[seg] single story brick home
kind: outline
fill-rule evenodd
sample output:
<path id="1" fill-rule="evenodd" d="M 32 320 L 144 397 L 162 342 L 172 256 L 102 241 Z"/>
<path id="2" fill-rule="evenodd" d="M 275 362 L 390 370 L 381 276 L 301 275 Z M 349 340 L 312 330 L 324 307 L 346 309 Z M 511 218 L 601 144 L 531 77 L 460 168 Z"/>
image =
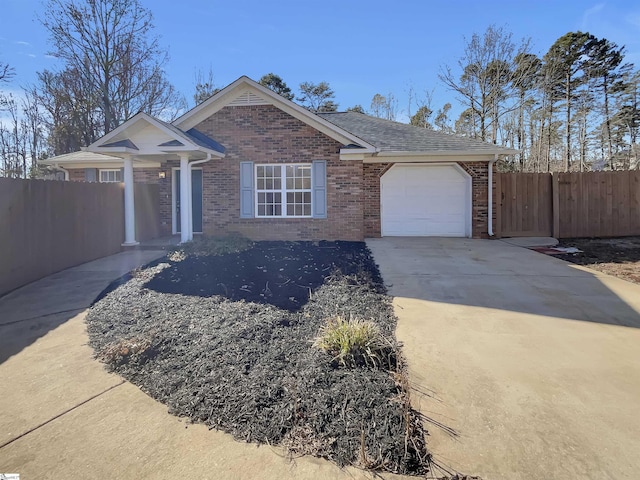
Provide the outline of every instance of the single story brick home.
<path id="1" fill-rule="evenodd" d="M 140 112 L 80 152 L 52 158 L 45 162 L 65 171 L 66 179 L 74 181 L 124 182 L 125 208 L 125 245 L 136 245 L 133 182 L 159 183 L 161 228 L 163 235 L 180 234 L 182 242 L 192 239 L 195 232 L 216 235 L 239 233 L 256 240 L 362 240 L 368 237 L 393 236 L 444 236 L 484 238 L 492 235 L 492 173 L 496 159 L 517 152 L 491 144 L 351 112 L 339 113 L 313 113 L 243 76 L 170 124 Z"/>

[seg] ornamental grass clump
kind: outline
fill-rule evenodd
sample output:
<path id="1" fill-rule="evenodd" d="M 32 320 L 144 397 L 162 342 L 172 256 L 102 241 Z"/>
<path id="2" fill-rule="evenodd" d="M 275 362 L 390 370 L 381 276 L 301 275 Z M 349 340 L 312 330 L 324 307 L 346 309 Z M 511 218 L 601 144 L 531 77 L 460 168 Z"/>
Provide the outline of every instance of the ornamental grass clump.
<path id="1" fill-rule="evenodd" d="M 350 368 L 362 366 L 387 369 L 391 370 L 395 367 L 396 359 L 394 344 L 383 337 L 379 328 L 374 322 L 352 318 L 348 319 L 338 316 L 328 320 L 320 329 L 318 337 L 314 340 L 314 346 L 326 352 L 332 356 L 332 362 L 339 366 Z"/>

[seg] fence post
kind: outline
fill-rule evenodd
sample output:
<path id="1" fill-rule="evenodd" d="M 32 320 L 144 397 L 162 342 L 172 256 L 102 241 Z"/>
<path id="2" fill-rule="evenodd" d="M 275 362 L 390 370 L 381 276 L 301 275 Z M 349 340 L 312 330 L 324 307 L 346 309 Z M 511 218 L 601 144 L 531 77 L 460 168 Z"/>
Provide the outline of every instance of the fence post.
<path id="1" fill-rule="evenodd" d="M 559 172 L 551 172 L 552 180 L 551 184 L 552 192 L 552 217 L 553 219 L 552 236 L 557 239 L 559 237 L 560 221 L 559 216 L 560 212 L 559 203 Z"/>

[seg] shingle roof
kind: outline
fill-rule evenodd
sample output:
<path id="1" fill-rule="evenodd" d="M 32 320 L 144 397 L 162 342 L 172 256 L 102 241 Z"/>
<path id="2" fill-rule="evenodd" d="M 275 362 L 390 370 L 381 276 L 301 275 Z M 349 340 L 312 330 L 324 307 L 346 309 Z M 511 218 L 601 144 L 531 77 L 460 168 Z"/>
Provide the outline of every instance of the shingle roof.
<path id="1" fill-rule="evenodd" d="M 118 141 L 107 144 L 101 145 L 101 147 L 126 147 L 131 149 L 138 150 L 138 147 L 129 139 L 126 139 Z"/>
<path id="2" fill-rule="evenodd" d="M 189 140 L 195 144 L 208 149 L 221 153 L 225 153 L 225 147 L 213 139 L 193 128 L 187 131 L 186 132 L 172 124 L 155 119 L 160 123 L 178 135 Z"/>
<path id="3" fill-rule="evenodd" d="M 355 112 L 333 112 L 316 114 L 324 119 L 377 147 L 382 151 L 405 152 L 452 152 L 461 151 L 482 154 L 510 154 L 516 151 L 477 140 L 427 129 L 397 122 L 378 118 Z"/>

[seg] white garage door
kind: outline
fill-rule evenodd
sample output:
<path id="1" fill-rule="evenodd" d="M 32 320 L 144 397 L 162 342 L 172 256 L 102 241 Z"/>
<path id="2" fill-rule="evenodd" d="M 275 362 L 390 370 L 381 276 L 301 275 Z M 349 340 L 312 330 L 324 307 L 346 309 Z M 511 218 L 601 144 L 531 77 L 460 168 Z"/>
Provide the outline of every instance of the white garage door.
<path id="1" fill-rule="evenodd" d="M 471 190 L 470 178 L 459 167 L 451 165 L 408 165 L 396 164 L 381 177 L 381 215 L 383 236 L 436 236 L 459 237 L 469 236 L 471 199 L 470 188 Z"/>

